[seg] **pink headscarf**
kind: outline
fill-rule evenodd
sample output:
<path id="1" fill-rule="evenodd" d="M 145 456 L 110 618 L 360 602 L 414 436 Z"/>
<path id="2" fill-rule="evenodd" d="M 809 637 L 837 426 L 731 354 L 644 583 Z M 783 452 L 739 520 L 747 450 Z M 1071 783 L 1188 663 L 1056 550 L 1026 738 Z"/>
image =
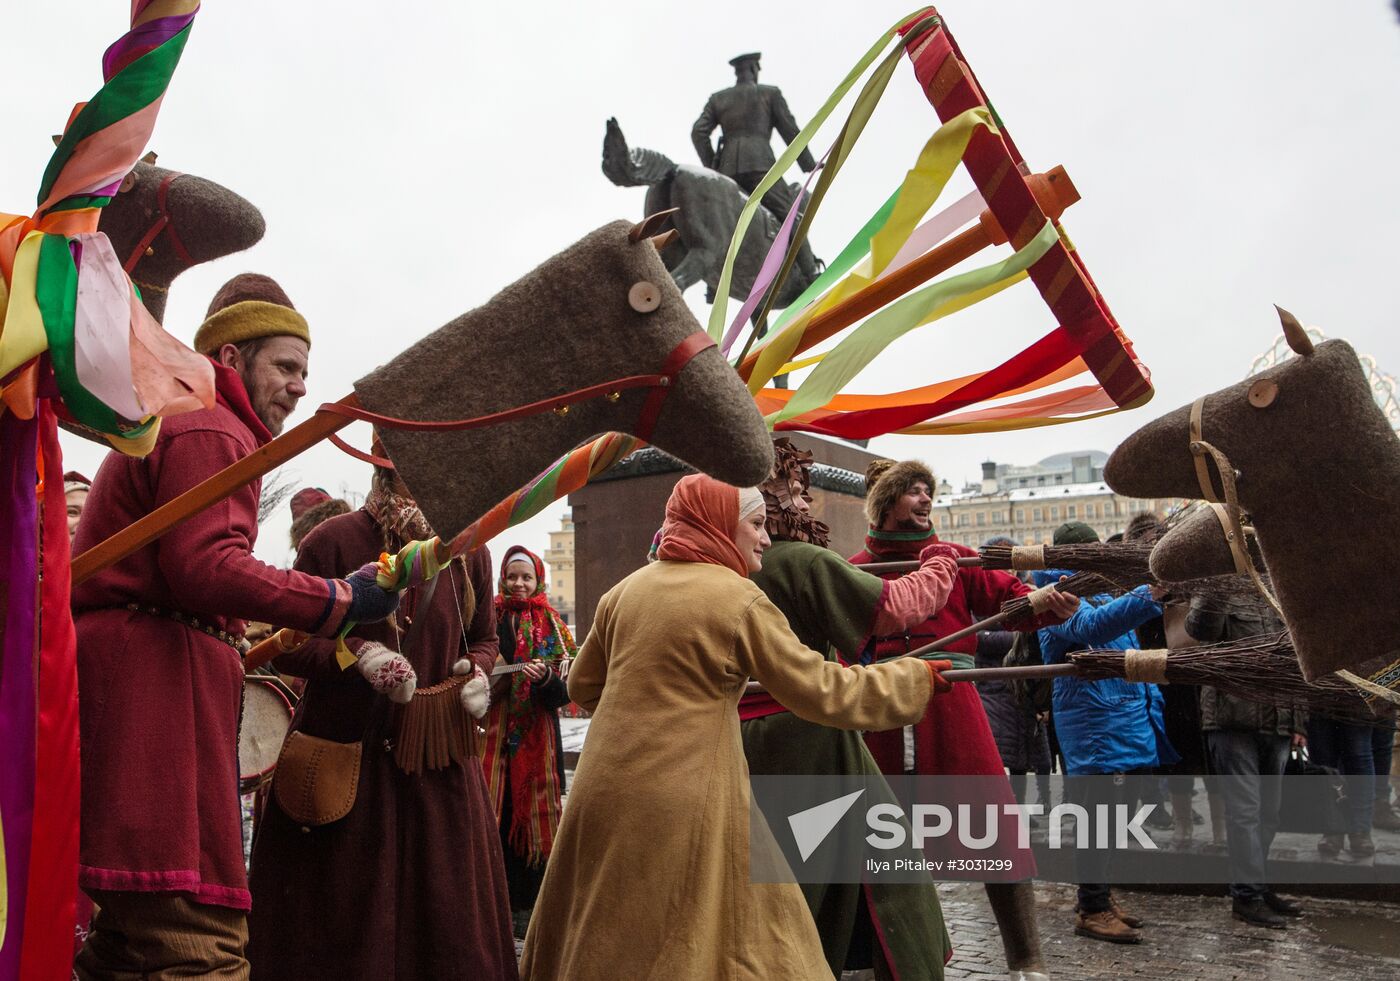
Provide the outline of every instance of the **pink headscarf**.
<path id="1" fill-rule="evenodd" d="M 667 503 L 658 556 L 663 561 L 701 562 L 723 566 L 744 577 L 748 575 L 748 563 L 735 542 L 734 535 L 740 516 L 740 489 L 702 474 L 684 476 L 676 485 Z"/>

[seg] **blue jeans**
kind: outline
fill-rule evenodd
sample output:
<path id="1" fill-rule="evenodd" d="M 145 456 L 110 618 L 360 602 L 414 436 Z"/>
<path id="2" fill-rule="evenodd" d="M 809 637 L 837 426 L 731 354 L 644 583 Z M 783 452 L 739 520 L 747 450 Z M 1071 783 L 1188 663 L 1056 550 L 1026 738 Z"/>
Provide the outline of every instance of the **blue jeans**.
<path id="1" fill-rule="evenodd" d="M 1316 717 L 1308 721 L 1308 747 L 1310 759 L 1315 763 L 1336 768 L 1344 777 L 1347 800 L 1347 832 L 1351 834 L 1367 834 L 1371 833 L 1375 792 L 1375 775 L 1372 729 L 1367 726 Z"/>
<path id="2" fill-rule="evenodd" d="M 1392 764 L 1392 756 L 1396 726 L 1396 720 L 1392 719 L 1387 723 L 1372 729 L 1372 747 L 1375 778 L 1375 800 L 1388 805 L 1390 798 L 1390 775 Z"/>
<path id="3" fill-rule="evenodd" d="M 1278 826 L 1282 784 L 1280 779 L 1287 759 L 1291 741 L 1290 736 L 1244 731 L 1222 730 L 1205 733 L 1213 771 L 1217 774 L 1226 809 L 1227 844 L 1232 880 L 1230 891 L 1233 898 L 1244 900 L 1259 899 L 1268 890 L 1265 884 L 1267 857 Z"/>

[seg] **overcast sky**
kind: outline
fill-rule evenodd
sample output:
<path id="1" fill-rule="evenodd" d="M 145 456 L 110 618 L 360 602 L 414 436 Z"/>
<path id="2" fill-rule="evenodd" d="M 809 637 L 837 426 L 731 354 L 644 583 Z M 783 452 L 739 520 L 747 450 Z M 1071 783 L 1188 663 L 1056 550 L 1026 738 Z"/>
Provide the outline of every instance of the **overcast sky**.
<path id="1" fill-rule="evenodd" d="M 371 4 L 209 0 L 202 11 L 162 109 L 152 144 L 163 165 L 221 181 L 262 208 L 269 233 L 255 249 L 188 272 L 173 285 L 165 327 L 189 343 L 214 290 L 233 274 L 253 269 L 276 277 L 313 326 L 310 392 L 292 422 L 349 391 L 354 379 L 495 292 L 555 251 L 608 220 L 641 216 L 643 190 L 614 188 L 598 168 L 605 120 L 615 114 L 630 142 L 694 163 L 688 130 L 710 92 L 730 85 L 733 54 L 763 51 L 763 81 L 781 86 L 800 122 L 815 110 L 866 47 L 912 3 L 599 2 Z M 1155 382 L 1157 398 L 1145 408 L 1081 424 L 989 436 L 876 439 L 876 451 L 923 458 L 956 485 L 977 475 L 982 459 L 1025 464 L 1067 449 L 1106 449 L 1155 416 L 1239 378 L 1278 332 L 1273 302 L 1400 372 L 1394 225 L 1400 214 L 1400 25 L 1388 0 L 1229 2 L 958 2 L 939 7 L 1032 169 L 1064 164 L 1083 197 L 1063 222 Z M 56 133 L 73 105 L 97 90 L 102 49 L 122 33 L 129 5 L 121 0 L 54 0 L 8 6 L 0 51 L 10 79 L 5 150 L 0 156 L 0 211 L 29 212 Z M 996 364 L 1054 326 L 1034 287 L 1027 284 L 905 338 L 854 382 L 851 391 L 896 391 Z M 938 122 L 904 63 L 812 230 L 817 254 L 829 259 L 897 184 Z M 369 469 L 323 444 L 288 466 L 295 481 L 363 492 Z M 285 510 L 264 526 L 258 554 L 279 564 L 287 559 Z M 68 464 L 92 474 L 102 455 L 96 446 L 65 436 Z M 559 506 L 508 537 L 542 549 Z M 813 145 L 824 152 L 844 116 L 839 112 Z M 687 295 L 703 323 L 703 286 Z M 963 175 L 947 191 L 949 202 L 970 186 Z M 350 439 L 367 446 L 367 428 L 355 426 Z"/>

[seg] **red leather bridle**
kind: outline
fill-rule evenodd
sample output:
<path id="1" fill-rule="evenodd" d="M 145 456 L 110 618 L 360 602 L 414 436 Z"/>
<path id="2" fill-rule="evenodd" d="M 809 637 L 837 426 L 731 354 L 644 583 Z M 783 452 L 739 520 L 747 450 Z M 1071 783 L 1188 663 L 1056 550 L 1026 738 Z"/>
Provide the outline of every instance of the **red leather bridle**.
<path id="1" fill-rule="evenodd" d="M 463 420 L 433 421 L 409 420 L 378 414 L 354 405 L 327 402 L 316 411 L 336 414 L 390 428 L 424 432 L 444 432 L 480 428 L 551 411 L 565 416 L 573 404 L 600 397 L 616 402 L 623 390 L 649 388 L 633 434 L 644 442 L 649 442 L 666 398 L 682 370 L 699 354 L 717 344 L 707 333 L 697 331 L 686 337 L 670 352 L 658 373 L 630 376 L 598 384 L 507 410 Z M 390 460 L 354 448 L 332 433 L 329 438 L 333 444 L 357 459 L 390 469 L 394 467 Z"/>
<path id="2" fill-rule="evenodd" d="M 138 242 L 123 265 L 124 270 L 129 276 L 143 257 L 148 254 L 153 254 L 153 243 L 162 232 L 166 232 L 170 244 L 178 258 L 188 266 L 194 265 L 195 261 L 188 253 L 178 235 L 175 226 L 171 223 L 167 200 L 167 196 L 170 185 L 184 174 L 171 172 L 162 179 L 157 191 L 156 207 L 153 224 Z"/>

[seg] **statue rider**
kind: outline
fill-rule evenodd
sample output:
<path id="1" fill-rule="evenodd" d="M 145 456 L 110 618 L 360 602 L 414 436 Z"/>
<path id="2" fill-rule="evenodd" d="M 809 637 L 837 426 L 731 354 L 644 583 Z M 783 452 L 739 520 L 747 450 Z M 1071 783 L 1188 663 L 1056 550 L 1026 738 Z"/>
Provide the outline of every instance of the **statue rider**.
<path id="1" fill-rule="evenodd" d="M 774 128 L 789 144 L 800 130 L 778 86 L 758 84 L 760 53 L 747 53 L 733 58 L 729 63 L 735 69 L 736 83 L 731 87 L 712 94 L 692 129 L 692 140 L 703 165 L 730 177 L 750 194 L 776 161 L 769 139 Z M 797 192 L 797 187 L 780 180 L 764 195 L 763 204 L 781 220 L 786 216 Z M 804 147 L 797 160 L 804 173 L 812 171 L 816 165 L 810 151 Z M 711 144 L 711 135 L 717 127 L 722 131 L 717 150 Z"/>

